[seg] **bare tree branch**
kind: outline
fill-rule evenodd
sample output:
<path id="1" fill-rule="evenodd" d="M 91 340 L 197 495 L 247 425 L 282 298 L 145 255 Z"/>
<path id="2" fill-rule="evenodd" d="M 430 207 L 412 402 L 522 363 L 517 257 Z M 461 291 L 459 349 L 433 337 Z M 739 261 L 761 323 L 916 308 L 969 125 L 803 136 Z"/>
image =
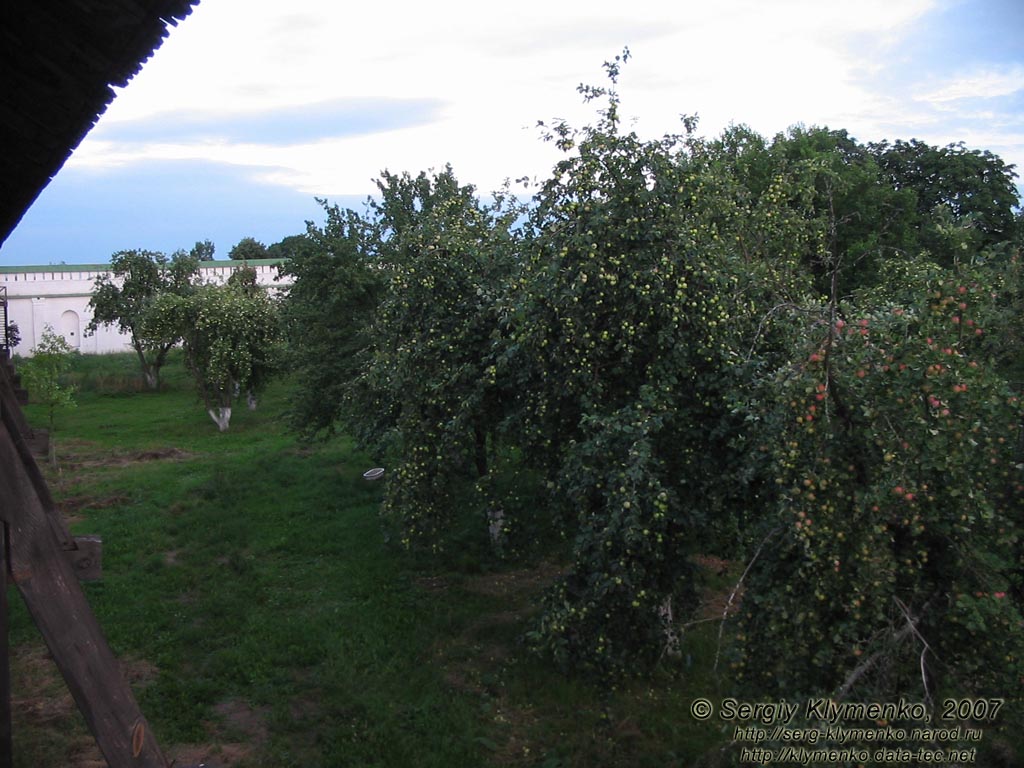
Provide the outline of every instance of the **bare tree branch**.
<path id="1" fill-rule="evenodd" d="M 729 615 L 733 602 L 738 591 L 753 565 L 755 563 L 768 540 L 777 533 L 782 530 L 782 526 L 778 526 L 767 534 L 758 547 L 732 591 L 722 614 L 722 623 L 720 626 L 713 670 L 717 671 L 725 622 Z"/>
<path id="2" fill-rule="evenodd" d="M 836 694 L 836 701 L 844 700 L 856 682 L 879 663 L 886 654 L 886 648 L 873 653 L 862 661 L 848 676 Z M 917 631 L 916 624 L 919 619 L 914 618 L 899 599 L 894 598 L 907 619 L 906 625 L 891 636 L 892 645 L 897 647 L 908 637 L 912 634 L 916 635 L 926 646 L 925 650 L 931 649 Z M 929 599 L 922 607 L 920 613 L 924 614 L 933 600 Z M 926 686 L 926 696 L 928 691 Z"/>

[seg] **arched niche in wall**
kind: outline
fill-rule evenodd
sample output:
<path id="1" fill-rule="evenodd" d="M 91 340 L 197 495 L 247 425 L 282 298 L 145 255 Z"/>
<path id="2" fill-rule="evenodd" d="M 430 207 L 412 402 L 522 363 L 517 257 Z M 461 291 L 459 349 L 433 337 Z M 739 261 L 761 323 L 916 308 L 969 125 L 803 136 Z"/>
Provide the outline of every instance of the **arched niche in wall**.
<path id="1" fill-rule="evenodd" d="M 81 345 L 80 328 L 80 322 L 78 314 L 72 310 L 66 310 L 61 314 L 60 328 L 60 332 L 69 345 L 74 349 L 79 350 Z"/>

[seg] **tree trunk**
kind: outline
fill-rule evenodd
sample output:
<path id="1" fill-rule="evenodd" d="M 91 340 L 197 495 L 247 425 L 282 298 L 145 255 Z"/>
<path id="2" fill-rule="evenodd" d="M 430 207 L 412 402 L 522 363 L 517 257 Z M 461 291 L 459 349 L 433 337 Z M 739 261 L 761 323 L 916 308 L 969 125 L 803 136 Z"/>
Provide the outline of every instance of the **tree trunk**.
<path id="1" fill-rule="evenodd" d="M 149 390 L 155 390 L 159 389 L 159 367 L 151 364 L 147 361 L 143 350 L 140 346 L 136 345 L 134 347 L 140 362 L 143 378 Z"/>
<path id="2" fill-rule="evenodd" d="M 478 477 L 482 477 L 486 476 L 488 469 L 486 442 L 486 432 L 479 427 L 474 428 L 475 448 L 475 464 Z"/>
<path id="3" fill-rule="evenodd" d="M 663 627 L 664 638 L 663 653 L 671 658 L 679 658 L 681 655 L 681 639 L 678 628 L 675 624 L 673 617 L 672 602 L 672 597 L 666 597 L 662 604 L 658 607 L 658 614 Z"/>
<path id="4" fill-rule="evenodd" d="M 252 411 L 256 410 L 258 403 L 257 397 L 253 391 L 249 390 L 247 393 L 247 405 L 249 410 Z"/>
<path id="5" fill-rule="evenodd" d="M 214 408 L 210 407 L 207 412 L 218 428 L 220 432 L 224 432 L 228 430 L 232 411 L 231 407 L 220 407 Z"/>
<path id="6" fill-rule="evenodd" d="M 493 548 L 500 554 L 502 548 L 504 543 L 504 527 L 505 517 L 503 509 L 499 508 L 488 508 L 487 512 L 489 537 Z"/>

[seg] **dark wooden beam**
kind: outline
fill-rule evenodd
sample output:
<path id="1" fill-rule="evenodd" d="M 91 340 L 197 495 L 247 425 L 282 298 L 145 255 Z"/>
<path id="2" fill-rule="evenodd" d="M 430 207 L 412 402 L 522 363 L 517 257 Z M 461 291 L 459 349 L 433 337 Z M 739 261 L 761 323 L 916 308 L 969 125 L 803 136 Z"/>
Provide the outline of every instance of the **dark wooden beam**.
<path id="1" fill-rule="evenodd" d="M 9 636 L 7 588 L 8 559 L 7 552 L 7 526 L 0 522 L 0 766 L 13 766 L 10 669 L 9 662 Z"/>
<path id="2" fill-rule="evenodd" d="M 25 471 L 31 479 L 36 495 L 46 510 L 48 522 L 62 549 L 71 550 L 75 548 L 74 540 L 53 500 L 46 482 L 33 457 L 32 442 L 36 436 L 23 415 L 6 372 L 0 366 L 0 419 L 6 427 L 13 446 Z"/>
<path id="3" fill-rule="evenodd" d="M 0 420 L 0 515 L 7 522 L 10 569 L 13 580 L 100 749 L 111 768 L 170 768 L 141 712 L 98 623 L 87 602 L 76 577 L 55 536 L 31 473 L 26 469 L 25 456 L 16 446 L 16 439 L 7 429 L 7 419 Z"/>

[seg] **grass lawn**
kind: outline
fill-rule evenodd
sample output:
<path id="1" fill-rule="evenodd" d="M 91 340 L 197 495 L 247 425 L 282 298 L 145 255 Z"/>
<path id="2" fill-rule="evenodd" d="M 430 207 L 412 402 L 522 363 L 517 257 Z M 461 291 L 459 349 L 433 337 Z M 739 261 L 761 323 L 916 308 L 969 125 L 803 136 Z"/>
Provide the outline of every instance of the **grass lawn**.
<path id="1" fill-rule="evenodd" d="M 507 570 L 424 567 L 387 542 L 376 513 L 384 484 L 364 481 L 360 474 L 376 462 L 356 452 L 348 439 L 304 446 L 285 427 L 288 384 L 274 385 L 256 411 L 236 409 L 229 432 L 220 434 L 203 411 L 177 358 L 165 370 L 163 392 L 143 392 L 131 356 L 80 357 L 73 372 L 79 406 L 57 414 L 56 466 L 46 468 L 54 495 L 76 533 L 103 536 L 103 580 L 84 589 L 166 754 L 181 765 L 256 767 L 426 766 L 658 767 L 690 764 L 728 741 L 720 728 L 694 722 L 688 711 L 693 696 L 718 697 L 710 666 L 715 650 L 717 623 L 702 624 L 685 639 L 683 660 L 653 681 L 631 683 L 611 693 L 563 676 L 525 652 L 519 641 L 546 586 L 559 572 L 549 559 Z M 27 768 L 79 768 L 104 765 L 19 598 L 11 589 L 15 765 Z M 28 407 L 29 420 L 42 425 L 47 417 L 37 405 Z"/>

